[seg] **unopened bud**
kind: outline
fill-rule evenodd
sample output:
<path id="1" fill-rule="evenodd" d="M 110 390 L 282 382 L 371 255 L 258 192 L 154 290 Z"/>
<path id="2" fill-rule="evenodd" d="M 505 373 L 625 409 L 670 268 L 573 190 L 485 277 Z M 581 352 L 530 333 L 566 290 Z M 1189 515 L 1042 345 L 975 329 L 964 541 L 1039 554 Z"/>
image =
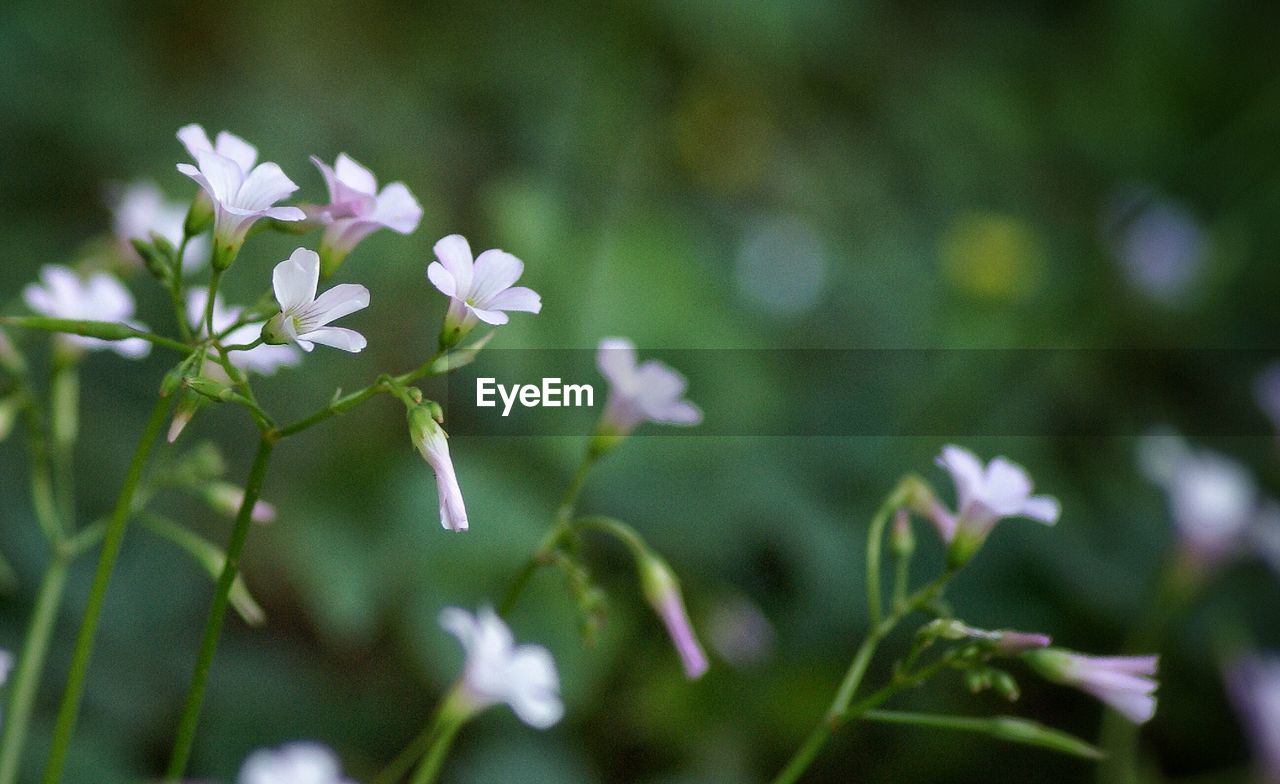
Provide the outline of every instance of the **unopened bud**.
<path id="1" fill-rule="evenodd" d="M 230 518 L 237 517 L 246 496 L 242 488 L 227 482 L 214 482 L 205 486 L 202 496 L 206 503 L 214 510 Z M 263 524 L 274 522 L 277 516 L 274 506 L 268 502 L 260 499 L 255 502 L 251 514 L 251 522 Z"/>
<path id="2" fill-rule="evenodd" d="M 910 558 L 914 554 L 915 540 L 910 521 L 909 513 L 904 509 L 900 509 L 895 513 L 889 539 L 889 549 L 892 555 L 900 559 Z"/>
<path id="3" fill-rule="evenodd" d="M 233 389 L 217 381 L 201 376 L 186 376 L 183 381 L 185 386 L 200 395 L 216 402 L 226 402 L 233 399 L 236 395 Z"/>
<path id="4" fill-rule="evenodd" d="M 709 665 L 706 655 L 695 635 L 682 596 L 677 579 L 667 564 L 655 554 L 646 551 L 639 558 L 639 568 L 644 595 L 665 625 L 683 665 L 687 677 L 694 680 L 705 673 Z"/>
<path id="5" fill-rule="evenodd" d="M 1011 702 L 1017 701 L 1020 696 L 1020 690 L 1016 681 L 1010 673 L 999 670 L 993 670 L 991 677 L 991 688 L 1000 696 Z"/>
<path id="6" fill-rule="evenodd" d="M 215 216 L 214 209 L 210 197 L 202 190 L 198 190 L 195 196 L 185 218 L 184 225 L 184 232 L 188 237 L 193 237 L 202 233 L 212 224 Z"/>

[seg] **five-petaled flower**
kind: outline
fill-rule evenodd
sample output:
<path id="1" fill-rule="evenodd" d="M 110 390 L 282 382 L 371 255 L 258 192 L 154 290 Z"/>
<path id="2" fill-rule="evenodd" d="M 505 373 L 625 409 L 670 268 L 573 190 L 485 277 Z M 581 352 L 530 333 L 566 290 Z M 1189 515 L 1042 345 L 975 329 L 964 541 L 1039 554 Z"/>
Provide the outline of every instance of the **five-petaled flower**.
<path id="1" fill-rule="evenodd" d="M 135 310 L 134 300 L 129 292 L 119 280 L 106 272 L 96 272 L 83 279 L 69 268 L 56 265 L 45 265 L 41 271 L 41 282 L 28 284 L 23 291 L 23 299 L 31 309 L 47 317 L 63 319 L 125 323 L 137 327 L 131 320 Z M 60 334 L 59 339 L 64 345 L 93 350 L 108 349 L 128 358 L 141 358 L 149 353 L 150 343 L 139 338 L 112 341 L 72 334 Z"/>
<path id="2" fill-rule="evenodd" d="M 1155 713 L 1157 700 L 1155 694 L 1158 685 L 1154 677 L 1157 671 L 1158 659 L 1156 655 L 1100 657 L 1086 655 L 1055 648 L 1044 648 L 1026 653 L 1023 657 L 1033 669 L 1050 681 L 1079 688 L 1109 705 L 1133 723 L 1141 724 L 1150 720 Z"/>
<path id="3" fill-rule="evenodd" d="M 447 435 L 424 405 L 410 409 L 408 415 L 411 438 L 414 445 L 435 473 L 442 527 L 448 531 L 467 531 L 468 520 L 463 498 L 449 451 Z"/>
<path id="4" fill-rule="evenodd" d="M 309 353 L 317 343 L 352 352 L 359 352 L 368 344 L 364 336 L 354 330 L 327 326 L 332 321 L 367 307 L 369 303 L 369 292 L 364 286 L 357 284 L 340 284 L 317 296 L 320 267 L 319 256 L 313 251 L 298 247 L 291 256 L 274 267 L 272 287 L 282 311 L 270 319 L 263 328 L 262 337 L 269 344 L 295 343 Z"/>
<path id="5" fill-rule="evenodd" d="M 276 749 L 263 749 L 256 751 L 247 758 L 242 766 L 237 780 L 238 784 L 355 784 L 343 775 L 338 757 L 329 748 L 314 742 L 295 742 Z"/>
<path id="6" fill-rule="evenodd" d="M 214 213 L 214 238 L 213 267 L 220 270 L 230 266 L 253 223 L 264 217 L 284 221 L 299 221 L 307 217 L 299 207 L 272 205 L 296 191 L 299 187 L 286 176 L 276 163 L 266 162 L 253 166 L 251 161 L 256 160 L 256 151 L 241 140 L 229 148 L 230 155 L 219 153 L 225 137 L 236 138 L 224 133 L 219 135 L 219 149 L 207 149 L 207 135 L 203 139 L 204 145 L 193 146 L 183 139 L 198 164 L 178 163 L 178 170 L 198 183 L 211 200 Z M 179 132 L 181 137 L 192 125 Z"/>
<path id="7" fill-rule="evenodd" d="M 392 182 L 379 190 L 373 173 L 342 152 L 332 168 L 314 155 L 311 159 L 324 176 L 329 194 L 329 204 L 322 209 L 322 219 L 328 222 L 322 237 L 319 249 L 324 276 L 331 275 L 360 241 L 379 228 L 388 228 L 405 236 L 416 229 L 423 214 L 421 206 L 403 182 Z"/>
<path id="8" fill-rule="evenodd" d="M 1032 496 L 1032 480 L 1022 467 L 1002 457 L 993 458 L 986 466 L 970 450 L 948 444 L 937 459 L 938 465 L 948 471 L 956 488 L 957 510 L 953 517 L 939 507 L 929 516 L 944 542 L 949 544 L 949 561 L 954 568 L 968 561 L 981 545 L 997 522 L 1006 517 L 1022 516 L 1049 525 L 1056 523 L 1060 515 L 1060 503 L 1051 496 Z"/>
<path id="9" fill-rule="evenodd" d="M 600 342 L 596 357 L 598 370 L 609 381 L 609 392 L 604 412 L 592 448 L 598 452 L 605 451 L 645 421 L 675 425 L 689 426 L 699 424 L 703 414 L 695 404 L 682 398 L 688 383 L 681 374 L 660 361 L 650 360 L 638 364 L 635 345 L 623 338 L 605 338 Z"/>
<path id="10" fill-rule="evenodd" d="M 491 608 L 484 607 L 475 616 L 459 608 L 446 608 L 439 616 L 440 625 L 462 643 L 466 653 L 465 671 L 455 693 L 463 711 L 471 715 L 497 703 L 507 703 L 522 721 L 535 728 L 544 729 L 554 725 L 564 713 L 559 694 L 559 682 L 553 659 L 547 649 L 537 645 L 515 646 L 510 630 Z"/>
<path id="11" fill-rule="evenodd" d="M 440 240 L 433 246 L 437 260 L 428 266 L 427 274 L 434 286 L 451 299 L 440 338 L 441 346 L 447 348 L 455 344 L 480 321 L 496 326 L 506 324 L 509 319 L 506 311 L 541 312 L 541 297 L 529 288 L 513 285 L 522 275 L 524 264 L 513 255 L 498 249 L 487 250 L 474 260 L 467 239 L 455 233 Z"/>

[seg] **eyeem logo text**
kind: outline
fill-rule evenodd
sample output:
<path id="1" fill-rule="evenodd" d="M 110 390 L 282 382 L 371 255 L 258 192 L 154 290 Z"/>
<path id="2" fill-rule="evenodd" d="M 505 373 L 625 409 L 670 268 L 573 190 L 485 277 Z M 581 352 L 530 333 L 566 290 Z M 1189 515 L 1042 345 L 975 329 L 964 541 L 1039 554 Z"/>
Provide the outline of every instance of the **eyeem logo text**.
<path id="1" fill-rule="evenodd" d="M 476 379 L 476 407 L 497 407 L 499 397 L 502 403 L 502 416 L 507 417 L 517 402 L 524 408 L 545 407 L 594 407 L 594 390 L 591 384 L 563 384 L 560 378 L 543 378 L 541 384 L 522 384 L 504 385 L 497 383 L 494 377 L 482 377 Z"/>

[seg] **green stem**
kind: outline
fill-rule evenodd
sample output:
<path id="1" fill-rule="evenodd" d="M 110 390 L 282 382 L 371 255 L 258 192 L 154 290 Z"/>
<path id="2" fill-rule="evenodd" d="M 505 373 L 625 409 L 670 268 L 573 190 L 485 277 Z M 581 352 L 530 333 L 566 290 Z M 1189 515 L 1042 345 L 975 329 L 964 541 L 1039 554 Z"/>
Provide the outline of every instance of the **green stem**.
<path id="1" fill-rule="evenodd" d="M 37 693 L 44 669 L 50 642 L 61 607 L 70 562 L 68 556 L 57 554 L 47 568 L 39 589 L 25 640 L 9 690 L 0 740 L 0 784 L 12 784 L 16 781 Z"/>
<path id="2" fill-rule="evenodd" d="M 372 384 L 350 394 L 333 399 L 329 404 L 310 415 L 276 430 L 278 437 L 290 436 L 335 416 L 342 414 L 356 407 L 379 393 L 391 391 L 392 385 L 381 377 Z M 434 374 L 438 371 L 433 367 L 443 352 L 437 352 L 421 366 L 398 376 L 389 377 L 390 381 L 397 385 L 403 386 L 425 376 Z"/>
<path id="3" fill-rule="evenodd" d="M 245 487 L 244 498 L 236 518 L 226 552 L 226 562 L 218 581 L 202 639 L 192 680 L 185 703 L 167 773 L 167 780 L 178 781 L 183 777 L 193 746 L 207 683 L 229 603 L 231 591 L 237 577 L 240 560 L 251 524 L 253 508 L 259 497 L 275 441 L 265 435 L 260 441 Z"/>
<path id="4" fill-rule="evenodd" d="M 867 710 L 860 717 L 867 721 L 983 734 L 998 740 L 1043 748 L 1091 760 L 1101 759 L 1102 755 L 1100 751 L 1086 742 L 1068 734 L 1022 718 L 1007 716 L 983 717 L 968 717 L 939 714 L 880 710 Z"/>
<path id="5" fill-rule="evenodd" d="M 133 496 L 139 485 L 151 449 L 166 421 L 170 400 L 162 397 L 153 408 L 140 441 L 129 464 L 121 490 L 107 527 L 100 556 L 84 614 L 77 637 L 66 687 L 57 717 L 51 749 L 44 777 L 44 784 L 57 784 L 61 780 L 79 709 L 102 609 L 110 579 L 122 545 L 128 519 L 133 507 Z"/>
<path id="6" fill-rule="evenodd" d="M 896 492 L 880 506 L 869 526 L 866 553 L 866 589 L 870 624 L 873 628 L 879 626 L 882 616 L 881 583 L 881 575 L 880 571 L 883 535 L 888 521 L 896 509 Z"/>
<path id="7" fill-rule="evenodd" d="M 82 335 L 110 341 L 114 341 L 138 338 L 159 346 L 172 349 L 189 355 L 193 347 L 180 341 L 134 328 L 122 323 L 85 320 L 73 320 L 30 316 L 32 317 L 0 317 L 0 325 L 14 326 L 23 328 Z"/>
<path id="8" fill-rule="evenodd" d="M 184 230 L 183 237 L 176 253 L 172 275 L 172 284 L 169 289 L 176 322 L 183 341 L 190 342 L 193 337 L 190 324 L 190 314 L 187 313 L 186 304 L 184 300 L 183 261 L 191 236 Z"/>
<path id="9" fill-rule="evenodd" d="M 75 528 L 74 450 L 78 434 L 80 387 L 76 356 L 56 350 L 50 387 L 50 429 L 52 445 L 52 461 L 56 478 L 56 499 L 61 522 L 61 533 L 64 538 Z"/>
<path id="10" fill-rule="evenodd" d="M 411 784 L 431 784 L 435 781 L 452 745 L 457 733 L 467 718 L 468 712 L 460 706 L 459 687 L 455 687 L 445 698 L 426 733 L 429 740 L 423 761 L 411 780 Z"/>
<path id="11" fill-rule="evenodd" d="M 215 266 L 212 272 L 203 315 L 202 322 L 204 326 L 206 336 L 212 336 L 216 333 L 213 328 L 213 316 L 217 293 L 223 273 L 223 270 Z"/>

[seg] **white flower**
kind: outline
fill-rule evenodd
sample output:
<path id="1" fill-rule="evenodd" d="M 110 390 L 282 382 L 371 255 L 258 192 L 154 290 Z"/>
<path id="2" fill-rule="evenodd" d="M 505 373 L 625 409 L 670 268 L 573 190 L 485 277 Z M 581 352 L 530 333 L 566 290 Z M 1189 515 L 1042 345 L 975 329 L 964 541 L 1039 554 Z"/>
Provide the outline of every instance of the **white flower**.
<path id="1" fill-rule="evenodd" d="M 326 274 L 330 274 L 361 240 L 376 230 L 385 227 L 401 234 L 409 234 L 416 229 L 424 212 L 404 182 L 393 182 L 378 190 L 376 177 L 368 170 L 342 152 L 332 168 L 315 156 L 310 159 L 320 170 L 326 181 L 330 203 L 324 209 L 324 213 L 332 222 L 326 227 L 321 241 L 320 252 Z"/>
<path id="2" fill-rule="evenodd" d="M 24 301 L 32 310 L 51 318 L 113 322 L 122 322 L 138 328 L 131 320 L 135 309 L 133 297 L 119 280 L 104 272 L 93 273 L 83 280 L 69 268 L 55 265 L 45 265 L 41 271 L 41 283 L 32 283 L 25 287 L 23 294 Z M 67 344 L 91 350 L 108 349 L 128 358 L 142 358 L 150 352 L 150 343 L 139 338 L 111 341 L 78 335 L 60 334 L 58 338 Z"/>
<path id="3" fill-rule="evenodd" d="M 635 346 L 628 340 L 621 338 L 605 338 L 600 342 L 597 353 L 597 367 L 609 383 L 609 393 L 601 428 L 611 435 L 626 435 L 646 421 L 667 424 L 688 426 L 698 424 L 702 418 L 702 411 L 694 404 L 682 398 L 688 382 L 682 375 L 662 362 L 650 360 L 638 364 Z"/>
<path id="4" fill-rule="evenodd" d="M 535 645 L 515 646 L 510 630 L 491 608 L 485 607 L 476 616 L 457 608 L 447 608 L 441 612 L 439 620 L 442 627 L 460 640 L 466 652 L 466 664 L 460 687 L 461 695 L 471 712 L 477 712 L 491 705 L 502 703 L 510 705 L 520 719 L 532 727 L 544 729 L 553 725 L 563 716 L 563 706 L 558 695 L 559 683 L 553 659 L 545 648 Z"/>
<path id="5" fill-rule="evenodd" d="M 257 149 L 242 138 L 224 130 L 217 134 L 216 143 L 212 142 L 203 127 L 198 124 L 190 124 L 179 129 L 177 137 L 193 160 L 197 160 L 201 153 L 212 152 L 232 160 L 244 171 L 249 171 L 255 166 L 258 154 Z"/>
<path id="6" fill-rule="evenodd" d="M 296 191 L 298 186 L 285 175 L 277 164 L 270 162 L 260 164 L 248 170 L 234 159 L 211 151 L 198 151 L 196 155 L 198 166 L 182 163 L 177 165 L 178 170 L 198 183 L 211 199 L 214 209 L 214 266 L 220 270 L 229 265 L 242 244 L 248 231 L 257 220 L 264 217 L 285 221 L 299 221 L 307 217 L 301 209 L 291 206 L 272 206 L 278 201 Z"/>
<path id="7" fill-rule="evenodd" d="M 957 493 L 957 511 L 954 519 L 943 515 L 930 515 L 944 541 L 952 545 L 954 554 L 961 561 L 966 560 L 981 543 L 999 520 L 1006 517 L 1021 516 L 1049 525 L 1056 523 L 1060 515 L 1060 505 L 1055 498 L 1048 496 L 1031 496 L 1032 481 L 1022 467 L 1002 457 L 993 458 L 986 466 L 969 450 L 948 444 L 935 461 L 951 475 Z"/>
<path id="8" fill-rule="evenodd" d="M 461 491 L 450 455 L 446 433 L 432 417 L 427 409 L 420 407 L 409 412 L 410 435 L 415 446 L 435 473 L 442 527 L 447 530 L 463 532 L 468 529 L 468 519 Z"/>
<path id="9" fill-rule="evenodd" d="M 1260 781 L 1271 782 L 1280 781 L 1280 656 L 1248 656 L 1232 665 L 1227 671 L 1227 683 L 1230 695 L 1243 721 L 1244 728 L 1252 743 L 1261 774 Z"/>
<path id="10" fill-rule="evenodd" d="M 1193 451 L 1176 435 L 1160 434 L 1145 437 L 1140 444 L 1139 463 L 1147 477 L 1163 488 L 1168 496 L 1171 513 L 1181 542 L 1186 552 L 1203 565 L 1215 565 L 1244 545 L 1247 531 L 1260 517 L 1261 498 L 1254 481 L 1245 468 L 1229 458 L 1208 450 Z"/>
<path id="11" fill-rule="evenodd" d="M 1069 652 L 1061 649 L 1046 648 L 1025 653 L 1023 658 L 1038 672 L 1048 680 L 1081 689 L 1109 705 L 1135 724 L 1145 723 L 1154 716 L 1157 701 L 1154 693 L 1158 685 L 1154 678 L 1158 665 L 1158 656 L 1127 656 L 1097 657 Z"/>
<path id="12" fill-rule="evenodd" d="M 301 356 L 294 346 L 263 344 L 248 350 L 228 352 L 228 358 L 232 364 L 245 372 L 271 376 L 278 368 L 296 366 L 301 360 Z M 202 287 L 189 290 L 187 296 L 187 312 L 190 323 L 198 336 L 204 337 L 204 310 L 207 304 L 208 290 Z M 236 323 L 242 312 L 241 308 L 225 306 L 219 294 L 213 303 L 212 320 L 214 331 L 219 334 Z M 252 343 L 259 337 L 266 321 L 245 323 L 230 332 L 220 341 L 224 345 L 243 345 Z M 219 366 L 216 361 L 206 357 L 204 375 L 216 378 Z"/>
<path id="13" fill-rule="evenodd" d="M 505 311 L 541 312 L 541 297 L 529 288 L 512 285 L 522 276 L 524 265 L 518 258 L 501 250 L 487 250 L 474 260 L 467 240 L 459 234 L 444 237 L 435 244 L 434 251 L 438 260 L 428 266 L 427 275 L 436 288 L 452 299 L 445 321 L 445 332 L 450 334 L 450 341 L 455 342 L 479 321 L 492 325 L 504 325 L 510 319 Z"/>
<path id="14" fill-rule="evenodd" d="M 307 742 L 295 742 L 276 749 L 264 749 L 256 751 L 247 758 L 241 769 L 237 780 L 238 784 L 355 784 L 343 775 L 339 760 L 333 752 L 323 745 Z"/>
<path id="15" fill-rule="evenodd" d="M 339 284 L 317 297 L 320 263 L 319 256 L 313 251 L 298 247 L 289 258 L 279 263 L 273 271 L 273 289 L 282 312 L 269 320 L 261 333 L 269 344 L 295 343 L 306 351 L 311 351 L 316 343 L 355 353 L 361 351 L 368 343 L 362 334 L 349 329 L 325 326 L 332 321 L 367 307 L 369 303 L 369 292 L 364 286 L 357 284 Z"/>
<path id="16" fill-rule="evenodd" d="M 137 239 L 149 242 L 152 232 L 161 235 L 176 247 L 180 247 L 183 237 L 184 223 L 188 206 L 180 202 L 169 200 L 153 181 L 137 181 L 113 191 L 108 195 L 113 216 L 113 233 L 127 253 L 135 254 L 130 241 Z M 190 272 L 197 269 L 208 261 L 209 247 L 207 237 L 196 237 L 189 240 L 183 256 L 183 269 Z"/>

